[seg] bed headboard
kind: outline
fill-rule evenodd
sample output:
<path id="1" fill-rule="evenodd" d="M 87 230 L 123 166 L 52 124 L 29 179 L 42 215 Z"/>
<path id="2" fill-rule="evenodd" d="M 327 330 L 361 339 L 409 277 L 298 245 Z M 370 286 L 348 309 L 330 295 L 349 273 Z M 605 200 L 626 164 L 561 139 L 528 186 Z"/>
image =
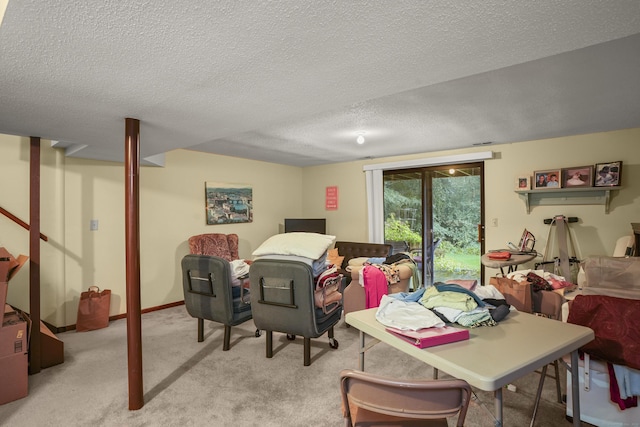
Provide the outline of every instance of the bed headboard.
<path id="1" fill-rule="evenodd" d="M 323 218 L 319 219 L 305 219 L 289 218 L 285 218 L 284 223 L 284 233 L 295 232 L 310 232 L 322 234 L 326 234 L 326 219 Z"/>

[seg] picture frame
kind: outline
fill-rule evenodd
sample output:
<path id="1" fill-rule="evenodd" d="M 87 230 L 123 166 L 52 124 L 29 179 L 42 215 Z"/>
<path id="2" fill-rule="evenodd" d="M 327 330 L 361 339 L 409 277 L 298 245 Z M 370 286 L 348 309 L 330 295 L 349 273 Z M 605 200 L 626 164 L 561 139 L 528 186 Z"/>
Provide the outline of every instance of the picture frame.
<path id="1" fill-rule="evenodd" d="M 608 187 L 621 185 L 622 161 L 613 161 L 615 162 L 599 163 L 595 164 L 594 187 Z"/>
<path id="2" fill-rule="evenodd" d="M 241 184 L 214 182 L 207 181 L 205 184 L 205 200 L 206 222 L 209 225 L 247 223 L 253 222 L 252 186 L 247 184 Z"/>
<path id="3" fill-rule="evenodd" d="M 562 181 L 561 185 L 563 188 L 584 187 L 592 187 L 593 183 L 593 174 L 594 168 L 591 164 L 586 166 L 580 166 L 561 169 Z"/>
<path id="4" fill-rule="evenodd" d="M 551 169 L 549 170 L 542 170 L 534 172 L 534 189 L 556 189 L 561 188 L 561 169 Z"/>
<path id="5" fill-rule="evenodd" d="M 531 188 L 531 178 L 528 176 L 520 176 L 516 178 L 515 185 L 517 191 L 521 191 L 530 190 Z"/>

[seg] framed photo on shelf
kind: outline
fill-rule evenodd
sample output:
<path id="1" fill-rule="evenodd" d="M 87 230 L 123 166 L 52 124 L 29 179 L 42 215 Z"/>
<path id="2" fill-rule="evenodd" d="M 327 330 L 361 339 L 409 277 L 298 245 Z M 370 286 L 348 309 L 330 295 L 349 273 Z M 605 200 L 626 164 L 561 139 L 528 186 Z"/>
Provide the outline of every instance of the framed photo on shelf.
<path id="1" fill-rule="evenodd" d="M 531 189 L 530 177 L 528 176 L 521 176 L 517 178 L 516 179 L 516 190 L 527 190 Z"/>
<path id="2" fill-rule="evenodd" d="M 591 187 L 593 184 L 593 166 L 589 165 L 590 166 L 582 166 L 578 167 L 564 168 L 561 170 L 562 176 L 562 184 L 561 184 L 563 188 L 574 187 Z"/>
<path id="3" fill-rule="evenodd" d="M 560 188 L 561 169 L 554 169 L 550 170 L 534 171 L 534 189 L 555 189 Z"/>
<path id="4" fill-rule="evenodd" d="M 603 163 L 599 163 L 595 165 L 595 177 L 594 186 L 598 187 L 619 186 L 621 182 L 622 161 L 614 161 L 616 162 Z"/>

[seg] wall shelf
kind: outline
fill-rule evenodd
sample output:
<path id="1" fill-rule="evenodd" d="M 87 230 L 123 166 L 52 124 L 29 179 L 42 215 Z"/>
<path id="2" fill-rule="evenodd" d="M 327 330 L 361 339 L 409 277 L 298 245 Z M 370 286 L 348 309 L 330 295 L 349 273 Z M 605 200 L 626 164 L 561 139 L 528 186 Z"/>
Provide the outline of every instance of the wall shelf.
<path id="1" fill-rule="evenodd" d="M 516 190 L 525 203 L 526 210 L 529 215 L 532 206 L 553 205 L 604 205 L 605 213 L 609 214 L 609 207 L 611 192 L 620 189 L 620 186 L 612 187 L 565 188 L 553 189 Z"/>

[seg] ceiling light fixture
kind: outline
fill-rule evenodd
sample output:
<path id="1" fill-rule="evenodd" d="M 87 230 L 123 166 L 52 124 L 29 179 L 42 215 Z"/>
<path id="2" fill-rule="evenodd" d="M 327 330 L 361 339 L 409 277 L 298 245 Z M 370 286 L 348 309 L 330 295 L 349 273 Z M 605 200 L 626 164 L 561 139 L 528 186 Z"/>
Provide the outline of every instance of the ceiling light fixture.
<path id="1" fill-rule="evenodd" d="M 365 140 L 364 136 L 364 132 L 360 133 L 359 133 L 356 139 L 356 142 L 361 145 L 364 144 Z"/>

